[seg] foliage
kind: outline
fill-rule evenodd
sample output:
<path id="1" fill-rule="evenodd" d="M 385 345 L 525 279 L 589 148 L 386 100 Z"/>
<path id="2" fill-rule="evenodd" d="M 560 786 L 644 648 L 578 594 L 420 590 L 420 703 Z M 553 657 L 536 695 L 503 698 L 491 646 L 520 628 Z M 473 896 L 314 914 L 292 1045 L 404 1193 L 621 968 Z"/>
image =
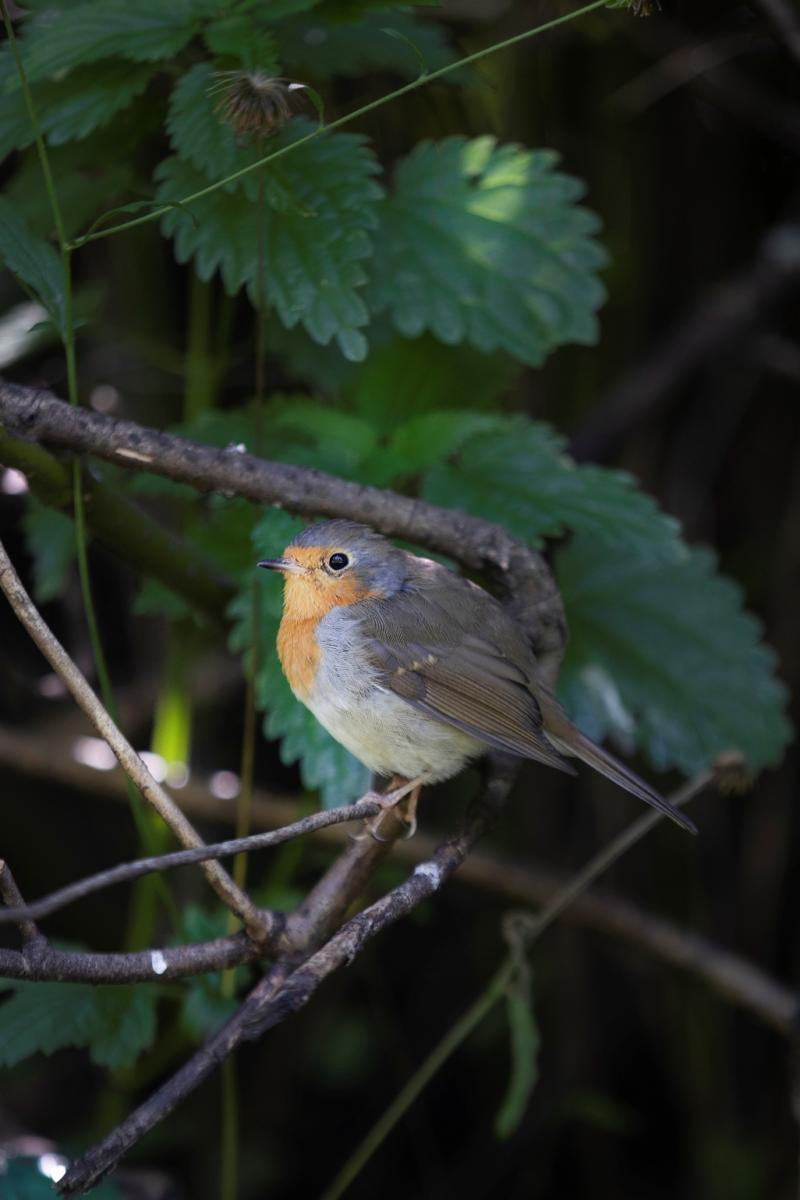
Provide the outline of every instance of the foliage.
<path id="1" fill-rule="evenodd" d="M 40 1168 L 41 1157 L 18 1156 L 7 1159 L 0 1163 L 0 1192 L 5 1200 L 52 1200 L 53 1192 L 51 1178 L 44 1174 Z M 102 1181 L 92 1192 L 93 1200 L 123 1200 L 122 1194 L 116 1184 L 110 1181 Z"/>
<path id="2" fill-rule="evenodd" d="M 115 1069 L 131 1065 L 152 1043 L 155 1035 L 155 1006 L 157 994 L 153 989 L 123 985 L 96 986 L 73 983 L 36 983 L 3 980 L 0 984 L 1 989 L 13 989 L 13 995 L 0 1006 L 0 1064 L 12 1066 L 37 1051 L 49 1054 L 66 1046 L 87 1047 L 93 1063 Z"/>

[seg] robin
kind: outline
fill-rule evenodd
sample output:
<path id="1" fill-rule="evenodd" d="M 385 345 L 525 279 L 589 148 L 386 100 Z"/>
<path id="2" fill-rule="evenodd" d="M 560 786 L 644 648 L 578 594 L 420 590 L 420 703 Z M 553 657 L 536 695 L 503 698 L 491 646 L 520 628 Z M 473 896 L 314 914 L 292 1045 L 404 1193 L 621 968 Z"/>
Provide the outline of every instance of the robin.
<path id="1" fill-rule="evenodd" d="M 276 644 L 282 668 L 295 696 L 308 707 L 326 730 L 374 773 L 391 778 L 390 790 L 380 798 L 387 808 L 408 795 L 411 823 L 421 787 L 454 777 L 467 763 L 493 748 L 538 761 L 575 775 L 563 755 L 579 758 L 689 831 L 697 832 L 691 821 L 623 764 L 579 731 L 537 674 L 536 658 L 520 628 L 491 594 L 442 565 L 400 549 L 368 527 L 340 519 L 312 525 L 298 534 L 279 557 L 257 564 L 284 574 L 284 606 Z"/>

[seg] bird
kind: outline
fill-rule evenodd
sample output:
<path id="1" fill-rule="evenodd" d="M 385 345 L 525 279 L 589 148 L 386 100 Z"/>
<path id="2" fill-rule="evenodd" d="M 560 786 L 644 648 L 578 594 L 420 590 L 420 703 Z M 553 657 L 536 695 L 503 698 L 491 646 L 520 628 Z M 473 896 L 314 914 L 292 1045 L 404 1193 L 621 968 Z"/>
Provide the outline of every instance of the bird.
<path id="1" fill-rule="evenodd" d="M 387 808 L 406 798 L 411 832 L 416 828 L 416 805 L 422 786 L 448 780 L 489 750 L 499 750 L 576 774 L 567 759 L 576 757 L 689 831 L 697 832 L 693 823 L 650 785 L 578 729 L 538 673 L 536 657 L 521 627 L 490 592 L 440 563 L 402 549 L 366 525 L 340 518 L 311 524 L 296 535 L 278 558 L 260 560 L 258 566 L 284 575 L 283 611 L 277 638 L 278 658 L 292 691 L 334 738 L 374 773 L 392 781 L 380 801 Z"/>

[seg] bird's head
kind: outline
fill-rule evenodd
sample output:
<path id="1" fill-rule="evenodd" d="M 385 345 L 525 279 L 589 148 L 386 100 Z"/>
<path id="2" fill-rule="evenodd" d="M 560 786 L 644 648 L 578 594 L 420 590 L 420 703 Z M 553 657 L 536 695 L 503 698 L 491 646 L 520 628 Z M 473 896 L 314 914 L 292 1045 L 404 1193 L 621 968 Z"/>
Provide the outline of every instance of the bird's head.
<path id="1" fill-rule="evenodd" d="M 258 566 L 284 573 L 284 612 L 296 619 L 321 618 L 331 608 L 350 605 L 371 597 L 384 598 L 400 590 L 406 577 L 407 555 L 386 539 L 366 526 L 343 520 L 333 520 L 308 526 L 291 541 L 279 558 L 262 560 Z"/>

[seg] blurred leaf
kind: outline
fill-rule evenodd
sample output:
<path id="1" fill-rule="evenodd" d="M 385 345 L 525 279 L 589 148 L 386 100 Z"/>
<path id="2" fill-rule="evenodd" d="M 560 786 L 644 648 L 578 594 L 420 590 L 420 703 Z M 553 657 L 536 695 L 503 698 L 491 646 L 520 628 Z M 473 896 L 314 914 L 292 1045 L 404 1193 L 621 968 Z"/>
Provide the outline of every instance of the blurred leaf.
<path id="1" fill-rule="evenodd" d="M 182 1027 L 195 1041 L 200 1041 L 218 1030 L 238 1008 L 235 991 L 247 979 L 249 972 L 246 967 L 237 967 L 235 975 L 235 988 L 231 995 L 224 995 L 222 991 L 223 972 L 214 972 L 194 977 L 185 983 L 179 1020 Z M 228 913 L 224 909 L 208 910 L 190 903 L 182 912 L 180 926 L 175 937 L 175 944 L 190 944 L 223 937 L 230 933 Z"/>
<path id="2" fill-rule="evenodd" d="M 621 708 L 637 720 L 637 739 L 657 769 L 676 767 L 690 774 L 704 768 L 723 750 L 738 749 L 754 769 L 778 762 L 792 731 L 785 715 L 786 692 L 775 674 L 775 656 L 761 641 L 761 628 L 756 619 L 743 610 L 740 589 L 731 581 L 716 574 L 714 555 L 702 550 L 687 551 L 674 562 L 647 560 L 633 554 L 610 554 L 600 540 L 581 534 L 556 556 L 556 577 L 565 602 L 570 636 L 560 682 L 561 695 L 581 726 L 597 738 L 614 729 L 613 713 L 596 701 L 597 689 L 583 687 L 587 672 L 602 670 L 617 689 Z"/>
<path id="3" fill-rule="evenodd" d="M 53 1200 L 54 1193 L 51 1177 L 43 1173 L 40 1167 L 40 1162 L 45 1156 L 39 1155 L 34 1157 L 20 1156 L 0 1160 L 0 1196 L 5 1200 Z M 92 1189 L 92 1200 L 124 1200 L 123 1196 L 116 1184 L 108 1181 L 104 1181 Z M 67 1162 L 66 1158 L 63 1164 L 66 1168 Z"/>
<path id="4" fill-rule="evenodd" d="M 65 329 L 65 316 L 62 265 L 59 256 L 51 245 L 34 235 L 8 199 L 0 196 L 0 260 L 20 281 L 31 289 L 47 310 L 62 336 Z"/>
<path id="5" fill-rule="evenodd" d="M 538 1079 L 538 1057 L 540 1045 L 539 1031 L 534 1016 L 528 987 L 517 987 L 512 985 L 507 993 L 506 1006 L 510 1037 L 511 1071 L 506 1095 L 495 1119 L 495 1133 L 500 1138 L 508 1138 L 516 1131 L 523 1118 L 532 1093 Z"/>
<path id="6" fill-rule="evenodd" d="M 671 560 L 681 553 L 677 522 L 660 511 L 651 497 L 637 490 L 628 474 L 591 466 L 577 466 L 564 452 L 564 440 L 549 426 L 512 416 L 448 412 L 421 416 L 410 430 L 400 430 L 394 437 L 402 438 L 411 455 L 415 444 L 419 447 L 418 465 L 431 464 L 423 480 L 422 493 L 427 500 L 440 505 L 456 507 L 504 525 L 510 532 L 533 545 L 542 545 L 542 539 L 574 530 L 588 532 L 617 553 L 631 554 L 642 560 Z"/>
<path id="7" fill-rule="evenodd" d="M 31 81 L 52 77 L 78 66 L 114 56 L 141 62 L 173 58 L 200 29 L 198 5 L 191 0 L 173 0 L 167 5 L 161 0 L 139 0 L 134 4 L 121 0 L 92 0 L 67 9 L 47 11 L 25 23 L 22 41 L 26 71 Z"/>
<path id="8" fill-rule="evenodd" d="M 328 76 L 362 77 L 369 70 L 392 71 L 411 80 L 418 77 L 421 69 L 431 71 L 454 62 L 456 55 L 449 41 L 447 27 L 440 22 L 418 18 L 411 13 L 395 10 L 367 13 L 355 20 L 338 22 L 325 20 L 323 11 L 285 24 L 280 31 L 281 56 L 286 70 L 301 77 L 308 76 L 315 80 Z M 450 82 L 458 82 L 459 72 L 453 71 Z"/>
<path id="9" fill-rule="evenodd" d="M 26 511 L 23 521 L 28 551 L 33 560 L 34 594 L 38 603 L 45 603 L 63 594 L 69 573 L 76 556 L 76 543 L 74 522 L 60 511 L 46 507 L 29 494 L 26 501 Z"/>
<path id="10" fill-rule="evenodd" d="M 42 83 L 34 88 L 34 97 L 42 130 L 49 144 L 53 146 L 85 137 L 95 129 L 106 125 L 137 96 L 143 92 L 153 75 L 153 65 L 130 63 L 118 59 L 74 70 L 66 79 Z M 21 91 L 17 90 L 3 99 L 0 121 L 0 158 L 14 148 L 21 149 L 33 143 L 33 134 Z"/>
<path id="11" fill-rule="evenodd" d="M 491 136 L 468 140 L 456 136 L 437 143 L 421 143 L 397 166 L 394 189 L 380 209 L 381 224 L 371 265 L 368 300 L 373 311 L 389 310 L 398 332 L 412 338 L 427 330 L 449 345 L 467 341 L 484 352 L 502 348 L 522 362 L 538 366 L 556 346 L 569 342 L 592 344 L 598 335 L 595 313 L 605 294 L 595 272 L 606 263 L 605 253 L 593 238 L 599 223 L 592 213 L 575 205 L 584 188 L 578 180 L 554 171 L 557 156 L 551 151 L 526 151 L 512 145 L 498 146 Z"/>
<path id="12" fill-rule="evenodd" d="M 370 231 L 377 225 L 376 207 L 382 191 L 372 178 L 378 164 L 360 136 L 351 134 L 334 134 L 305 143 L 297 151 L 270 166 L 266 177 L 265 260 L 269 265 L 264 283 L 267 300 L 288 328 L 301 321 L 314 340 L 324 345 L 335 337 L 345 357 L 356 360 L 366 355 L 366 342 L 361 329 L 369 319 L 360 291 L 367 277 L 361 261 L 371 253 Z M 243 189 L 232 193 L 218 191 L 191 204 L 199 224 L 191 224 L 183 213 L 171 212 L 162 219 L 164 235 L 173 236 L 178 262 L 194 261 L 198 276 L 207 281 L 218 269 L 228 292 L 234 294 L 245 285 L 255 304 L 258 263 L 257 210 Z M 157 167 L 160 200 L 180 199 L 205 187 L 210 179 L 189 163 L 173 156 Z M 276 150 L 317 128 L 305 120 L 296 120 L 270 143 Z"/>
<path id="13" fill-rule="evenodd" d="M 391 432 L 402 421 L 413 416 L 449 408 L 488 407 L 509 390 L 520 368 L 510 357 L 501 352 L 486 355 L 469 346 L 449 347 L 427 335 L 412 340 L 393 337 L 377 346 L 370 326 L 370 353 L 365 362 L 352 370 L 345 383 L 346 395 L 354 407 L 380 429 Z"/>
<path id="14" fill-rule="evenodd" d="M 93 1063 L 114 1069 L 131 1065 L 152 1042 L 155 1034 L 155 1007 L 158 991 L 157 987 L 76 984 L 68 983 L 38 983 L 2 981 L 2 989 L 13 988 L 13 995 L 0 1006 L 0 1063 L 10 1067 L 37 1052 L 48 1054 L 67 1046 L 87 1047 Z"/>
<path id="15" fill-rule="evenodd" d="M 259 28 L 250 12 L 228 13 L 209 24 L 204 33 L 204 41 L 213 54 L 233 59 L 245 69 L 259 68 L 273 74 L 277 73 L 277 46 L 273 32 Z M 274 17 L 271 4 L 265 8 L 264 16 Z"/>

